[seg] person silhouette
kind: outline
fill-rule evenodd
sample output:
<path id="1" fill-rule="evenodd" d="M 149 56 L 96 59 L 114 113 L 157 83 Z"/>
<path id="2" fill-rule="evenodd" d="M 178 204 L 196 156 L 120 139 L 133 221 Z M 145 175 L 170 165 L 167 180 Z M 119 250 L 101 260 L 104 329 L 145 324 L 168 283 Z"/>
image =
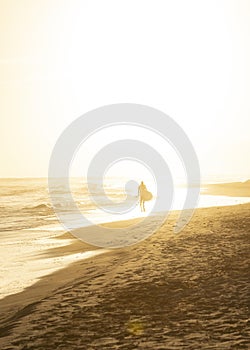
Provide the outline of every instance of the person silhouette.
<path id="1" fill-rule="evenodd" d="M 140 196 L 140 208 L 142 212 L 145 212 L 145 194 L 147 190 L 146 186 L 142 180 L 141 183 L 138 188 L 138 196 Z"/>

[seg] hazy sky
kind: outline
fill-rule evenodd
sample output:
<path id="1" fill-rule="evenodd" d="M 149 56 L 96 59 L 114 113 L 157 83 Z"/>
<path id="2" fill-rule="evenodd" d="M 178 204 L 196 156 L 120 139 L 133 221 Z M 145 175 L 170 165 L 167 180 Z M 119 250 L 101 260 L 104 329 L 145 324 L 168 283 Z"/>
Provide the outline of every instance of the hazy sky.
<path id="1" fill-rule="evenodd" d="M 249 160 L 250 140 L 250 0 L 201 1 L 129 0 L 124 1 L 32 0 L 0 0 L 0 119 L 0 177 L 46 176 L 50 154 L 56 140 L 65 127 L 77 117 L 90 110 L 107 104 L 125 102 L 144 104 L 157 108 L 174 118 L 187 133 L 194 145 L 198 155 L 203 176 L 217 174 L 250 177 L 250 164 Z"/>

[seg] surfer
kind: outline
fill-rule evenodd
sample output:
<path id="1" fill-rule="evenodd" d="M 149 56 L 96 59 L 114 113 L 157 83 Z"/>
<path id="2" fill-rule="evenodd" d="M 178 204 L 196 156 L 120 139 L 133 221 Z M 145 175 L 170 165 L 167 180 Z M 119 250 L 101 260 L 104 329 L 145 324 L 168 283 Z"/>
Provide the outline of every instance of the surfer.
<path id="1" fill-rule="evenodd" d="M 143 181 L 141 181 L 141 183 L 138 188 L 138 196 L 140 196 L 140 207 L 142 212 L 145 212 L 145 195 L 147 191 L 146 185 L 145 185 Z"/>

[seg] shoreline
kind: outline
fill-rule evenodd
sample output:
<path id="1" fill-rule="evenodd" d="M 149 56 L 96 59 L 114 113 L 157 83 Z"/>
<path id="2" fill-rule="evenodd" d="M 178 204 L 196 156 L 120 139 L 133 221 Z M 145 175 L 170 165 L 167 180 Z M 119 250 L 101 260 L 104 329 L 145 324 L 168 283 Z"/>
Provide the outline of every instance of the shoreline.
<path id="1" fill-rule="evenodd" d="M 71 232 L 64 231 L 63 226 L 54 225 L 42 226 L 35 229 L 26 229 L 19 231 L 17 236 L 14 231 L 7 234 L 5 239 L 8 239 L 9 234 L 20 242 L 23 240 L 23 244 L 18 243 L 17 247 L 11 242 L 8 249 L 8 243 L 1 260 L 3 278 L 0 293 L 0 301 L 9 295 L 13 295 L 33 285 L 42 278 L 56 271 L 66 268 L 72 263 L 88 258 L 88 254 L 96 255 L 96 250 L 119 249 L 116 247 L 103 247 L 101 241 L 99 246 L 92 244 L 80 239 L 78 235 L 74 235 L 74 231 L 82 231 L 87 238 L 94 234 L 95 228 L 94 224 L 76 229 Z M 110 221 L 99 222 L 97 226 L 112 228 L 126 228 L 145 219 L 144 213 L 138 215 L 129 219 Z M 146 228 L 148 232 L 147 236 L 149 237 L 153 234 L 151 228 L 155 219 L 162 216 L 164 212 L 157 212 L 148 214 L 150 221 Z M 177 216 L 182 210 L 170 210 L 166 216 L 166 220 L 172 216 Z M 25 242 L 27 233 L 33 232 L 29 241 Z M 216 208 L 214 206 L 196 208 L 194 211 L 202 209 Z M 15 252 L 16 247 L 18 252 L 22 246 L 21 255 L 18 257 Z M 231 202 L 227 207 L 243 205 Z M 124 244 L 127 246 L 140 243 L 141 239 L 134 239 L 139 243 Z M 0 241 L 0 245 L 5 246 L 4 241 Z M 10 263 L 8 268 L 8 257 L 11 257 Z M 142 240 L 147 239 L 143 235 Z M 225 207 L 221 205 L 217 207 Z M 5 282 L 6 288 L 4 286 Z"/>
<path id="2" fill-rule="evenodd" d="M 34 349 L 46 348 L 51 349 L 63 343 L 63 334 L 71 332 L 73 312 L 79 303 L 84 312 L 79 320 L 79 327 L 78 339 L 83 339 L 89 348 L 97 348 L 94 334 L 98 334 L 101 349 L 112 349 L 112 345 L 127 344 L 140 341 L 145 346 L 157 349 L 156 338 L 162 333 L 164 343 L 159 339 L 159 345 L 169 344 L 168 349 L 174 349 L 174 338 L 177 348 L 189 343 L 199 349 L 201 338 L 213 349 L 213 344 L 221 344 L 220 348 L 246 349 L 245 334 L 244 312 L 247 285 L 246 274 L 246 261 L 249 244 L 246 236 L 249 231 L 249 216 L 250 204 L 241 204 L 233 206 L 205 208 L 197 208 L 190 223 L 178 234 L 173 233 L 174 223 L 178 212 L 172 213 L 167 221 L 156 233 L 140 243 L 129 247 L 110 250 L 104 254 L 76 262 L 59 271 L 41 278 L 39 282 L 19 293 L 0 300 L 1 316 L 0 342 L 2 350 L 7 349 L 9 345 L 16 341 L 22 346 L 29 345 L 33 349 L 28 336 L 33 336 Z M 208 317 L 203 326 L 194 326 L 203 322 L 199 315 L 213 314 L 213 303 L 218 303 L 217 313 L 210 322 Z M 231 327 L 239 327 L 236 338 L 230 339 L 226 324 L 230 322 L 227 318 L 235 319 Z M 114 325 L 108 332 L 108 340 L 102 333 L 107 331 L 108 322 Z M 45 323 L 50 331 L 46 336 L 43 332 Z M 133 327 L 137 327 L 142 334 L 134 334 Z M 73 243 L 76 250 L 82 243 L 78 241 Z M 70 246 L 59 248 L 66 254 Z M 216 329 L 218 341 L 212 330 L 212 324 Z M 175 324 L 176 334 L 171 328 L 171 321 Z M 161 308 L 166 311 L 167 318 L 161 314 Z M 204 330 L 211 336 L 204 338 Z M 180 312 L 184 308 L 192 313 Z M 55 321 L 49 321 L 54 313 Z M 226 344 L 220 343 L 224 336 Z M 73 330 L 78 333 L 76 325 Z M 72 341 L 71 346 L 78 345 Z M 186 335 L 184 329 L 189 329 Z"/>
<path id="3" fill-rule="evenodd" d="M 121 249 L 124 247 L 109 247 L 94 245 L 83 240 L 76 235 L 74 235 L 74 231 L 85 231 L 87 237 L 94 232 L 95 224 L 74 229 L 70 232 L 64 230 L 62 226 L 59 231 L 59 227 L 56 223 L 55 225 L 42 226 L 35 229 L 25 229 L 19 232 L 17 237 L 14 231 L 10 233 L 20 241 L 22 240 L 22 236 L 27 232 L 32 232 L 32 238 L 36 243 L 42 240 L 45 247 L 37 245 L 35 250 L 32 253 L 32 255 L 27 255 L 27 262 L 33 265 L 32 270 L 38 273 L 34 273 L 34 277 L 28 276 L 28 283 L 20 284 L 19 282 L 19 287 L 14 287 L 18 292 L 6 291 L 0 299 L 0 301 L 6 297 L 17 294 L 27 288 L 31 287 L 39 280 L 55 272 L 66 268 L 75 262 L 90 258 L 87 255 L 92 253 L 94 257 L 97 253 L 95 251 L 100 249 L 104 252 L 110 249 Z M 152 226 L 155 219 L 163 216 L 164 212 L 154 212 L 156 213 L 151 213 L 147 216 L 143 214 L 129 219 L 110 221 L 106 221 L 96 224 L 101 227 L 116 228 L 125 228 L 131 226 L 135 223 L 138 223 L 147 217 L 152 219 L 150 223 Z M 226 206 L 221 205 L 217 206 L 198 207 L 193 211 L 192 217 L 197 210 L 205 209 L 220 208 L 224 208 L 250 204 L 250 202 L 244 203 L 232 203 Z M 177 209 L 169 211 L 166 217 L 166 221 L 171 220 L 173 215 L 176 221 L 181 211 L 182 210 Z M 145 239 L 149 238 L 156 233 L 155 232 L 151 233 L 151 227 L 150 225 L 146 228 L 149 232 L 147 237 L 137 241 L 137 243 L 125 244 L 125 248 L 141 242 Z M 40 234 L 37 239 L 34 234 L 33 231 Z M 25 253 L 26 252 L 22 252 L 22 260 Z M 43 237 L 45 233 L 48 237 Z M 12 273 L 12 278 L 16 277 Z M 0 242 L 2 246 L 5 244 Z M 36 267 L 34 269 L 34 262 Z M 21 260 L 21 266 L 23 264 Z M 14 264 L 19 264 L 15 262 Z"/>

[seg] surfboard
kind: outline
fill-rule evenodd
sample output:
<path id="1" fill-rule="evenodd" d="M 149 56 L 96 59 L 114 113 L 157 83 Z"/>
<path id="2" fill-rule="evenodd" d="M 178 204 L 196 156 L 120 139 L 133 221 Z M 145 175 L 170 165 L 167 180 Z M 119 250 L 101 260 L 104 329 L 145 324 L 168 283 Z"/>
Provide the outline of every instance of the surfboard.
<path id="1" fill-rule="evenodd" d="M 153 197 L 152 193 L 148 191 L 145 191 L 143 194 L 143 200 L 146 201 L 150 201 Z"/>

